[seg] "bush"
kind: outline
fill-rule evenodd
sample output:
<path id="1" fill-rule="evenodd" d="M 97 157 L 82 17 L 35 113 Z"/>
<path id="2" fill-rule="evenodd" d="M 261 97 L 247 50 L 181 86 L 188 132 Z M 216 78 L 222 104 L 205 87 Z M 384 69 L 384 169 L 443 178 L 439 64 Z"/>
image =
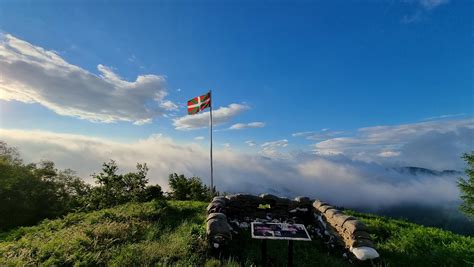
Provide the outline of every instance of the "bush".
<path id="1" fill-rule="evenodd" d="M 459 179 L 458 184 L 459 188 L 461 192 L 461 198 L 463 202 L 460 207 L 460 210 L 468 216 L 474 219 L 474 151 L 469 154 L 464 154 L 463 157 L 469 167 L 465 171 L 467 177 L 466 179 L 462 178 Z"/>
<path id="2" fill-rule="evenodd" d="M 86 196 L 89 194 L 90 186 L 86 184 L 70 170 L 60 170 L 56 169 L 54 163 L 49 161 L 44 161 L 37 164 L 24 164 L 15 148 L 11 148 L 4 142 L 0 142 L 0 231 L 23 225 L 32 225 L 43 219 L 60 216 L 72 210 L 77 209 L 84 205 Z"/>
<path id="3" fill-rule="evenodd" d="M 148 182 L 147 176 L 148 168 L 146 164 L 137 163 L 136 167 L 137 171 L 124 174 L 117 174 L 118 167 L 114 160 L 102 164 L 104 165 L 101 173 L 92 175 L 98 185 L 97 187 L 93 188 L 89 198 L 88 209 L 100 209 L 126 203 L 131 201 L 138 202 L 149 201 L 149 200 L 162 198 L 163 194 L 159 185 L 146 186 Z"/>
<path id="4" fill-rule="evenodd" d="M 175 173 L 169 175 L 169 184 L 171 191 L 170 197 L 177 200 L 188 200 L 205 201 L 209 201 L 212 196 L 212 192 L 211 192 L 210 188 L 203 184 L 200 178 L 196 177 L 186 178 L 183 174 L 179 175 Z"/>

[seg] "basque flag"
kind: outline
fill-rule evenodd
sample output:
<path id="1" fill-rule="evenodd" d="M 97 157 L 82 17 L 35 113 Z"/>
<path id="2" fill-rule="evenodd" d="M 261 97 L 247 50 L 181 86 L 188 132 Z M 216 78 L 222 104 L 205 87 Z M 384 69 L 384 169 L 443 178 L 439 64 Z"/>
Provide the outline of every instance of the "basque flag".
<path id="1" fill-rule="evenodd" d="M 209 91 L 207 94 L 196 97 L 188 101 L 188 114 L 191 115 L 195 114 L 211 106 L 211 95 Z"/>

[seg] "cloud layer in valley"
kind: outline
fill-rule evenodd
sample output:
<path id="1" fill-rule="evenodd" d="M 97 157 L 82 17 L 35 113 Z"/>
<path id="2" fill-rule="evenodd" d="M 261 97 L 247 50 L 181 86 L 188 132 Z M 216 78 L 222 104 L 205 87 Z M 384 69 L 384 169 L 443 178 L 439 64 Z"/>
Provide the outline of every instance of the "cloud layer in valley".
<path id="1" fill-rule="evenodd" d="M 174 110 L 178 107 L 172 102 L 166 99 L 165 81 L 164 77 L 155 75 L 141 75 L 131 82 L 124 80 L 109 67 L 99 64 L 97 68 L 100 74 L 96 75 L 67 62 L 56 53 L 31 44 L 8 34 L 0 34 L 0 91 L 0 99 L 21 101 L 27 103 L 38 103 L 61 115 L 77 117 L 93 121 L 106 122 L 129 121 L 139 125 L 151 122 L 154 117 L 161 115 L 170 110 Z"/>
<path id="2" fill-rule="evenodd" d="M 460 154 L 472 150 L 474 131 L 472 119 L 466 120 L 428 122 L 395 126 L 370 127 L 359 130 L 359 134 L 351 139 L 334 138 L 318 143 L 317 148 L 320 152 L 325 150 L 335 151 L 339 153 L 282 152 L 277 149 L 289 149 L 290 143 L 285 139 L 263 143 L 260 147 L 262 153 L 245 153 L 227 149 L 223 146 L 217 147 L 214 153 L 215 180 L 219 190 L 230 192 L 244 192 L 255 193 L 268 192 L 285 196 L 306 195 L 346 206 L 380 207 L 407 203 L 430 204 L 452 203 L 459 200 L 459 193 L 456 185 L 457 175 L 436 176 L 422 173 L 414 175 L 408 172 L 400 172 L 394 167 L 415 166 L 424 162 L 423 167 L 440 170 L 446 167 L 456 167 L 459 171 L 464 167 Z M 208 149 L 196 143 L 182 144 L 162 135 L 153 135 L 145 139 L 127 143 L 112 142 L 97 138 L 48 132 L 15 130 L 0 130 L 0 139 L 14 146 L 18 146 L 26 161 L 37 161 L 41 159 L 49 159 L 54 161 L 62 168 L 71 168 L 90 181 L 89 174 L 100 169 L 101 163 L 110 159 L 115 159 L 124 171 L 132 170 L 137 162 L 147 162 L 150 168 L 149 178 L 152 183 L 159 183 L 167 189 L 167 175 L 171 172 L 183 173 L 190 176 L 195 175 L 203 178 L 206 183 L 209 175 Z M 409 162 L 401 162 L 398 157 L 402 155 Z"/>
<path id="3" fill-rule="evenodd" d="M 382 126 L 362 128 L 353 136 L 331 138 L 317 143 L 313 146 L 316 153 L 323 155 L 339 154 L 358 160 L 370 162 L 376 162 L 383 163 L 387 165 L 395 165 L 416 166 L 440 170 L 447 169 L 452 169 L 459 170 L 463 168 L 463 163 L 459 158 L 463 153 L 474 150 L 474 119 L 468 117 L 467 119 L 451 120 L 441 120 L 399 125 L 391 126 Z"/>

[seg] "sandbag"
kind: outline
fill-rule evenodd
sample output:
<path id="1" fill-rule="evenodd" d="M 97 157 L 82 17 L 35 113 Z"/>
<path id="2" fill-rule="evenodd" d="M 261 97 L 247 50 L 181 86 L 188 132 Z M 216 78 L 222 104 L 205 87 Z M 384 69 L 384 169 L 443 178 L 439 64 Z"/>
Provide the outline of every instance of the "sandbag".
<path id="1" fill-rule="evenodd" d="M 209 214 L 206 220 L 206 222 L 210 220 L 211 219 L 218 219 L 227 221 L 227 218 L 225 214 L 221 213 L 212 213 L 210 214 Z"/>
<path id="2" fill-rule="evenodd" d="M 344 239 L 344 243 L 345 243 L 347 247 L 374 247 L 372 240 L 368 239 L 361 238 L 357 239 Z"/>
<path id="3" fill-rule="evenodd" d="M 226 205 L 228 201 L 228 199 L 226 197 L 222 196 L 217 196 L 213 198 L 212 202 L 220 202 L 224 205 Z"/>
<path id="4" fill-rule="evenodd" d="M 225 197 L 230 201 L 239 201 L 256 202 L 261 202 L 261 199 L 257 196 L 252 195 L 248 194 L 236 194 L 232 195 L 229 195 Z"/>
<path id="5" fill-rule="evenodd" d="M 309 197 L 301 196 L 299 196 L 294 199 L 294 200 L 302 204 L 307 205 L 311 205 L 311 201 Z"/>
<path id="6" fill-rule="evenodd" d="M 279 199 L 279 197 L 272 194 L 264 193 L 259 196 L 259 197 L 263 199 L 264 200 L 269 200 L 278 201 Z"/>
<path id="7" fill-rule="evenodd" d="M 362 260 L 362 261 L 371 259 L 378 258 L 379 256 L 378 252 L 373 248 L 371 247 L 351 247 L 350 250 L 356 257 L 357 259 Z"/>
<path id="8" fill-rule="evenodd" d="M 231 239 L 231 228 L 227 221 L 227 217 L 222 213 L 212 213 L 208 215 L 206 222 L 206 232 L 209 237 L 213 240 L 215 241 L 219 241 L 219 242 Z"/>
<path id="9" fill-rule="evenodd" d="M 226 209 L 225 206 L 224 206 L 219 203 L 217 205 L 214 203 L 210 203 L 207 208 L 207 212 L 208 214 L 215 213 L 226 213 Z"/>
<path id="10" fill-rule="evenodd" d="M 343 231 L 348 233 L 351 234 L 357 231 L 364 231 L 368 232 L 369 229 L 368 228 L 365 224 L 358 220 L 347 220 L 342 224 Z"/>
<path id="11" fill-rule="evenodd" d="M 328 205 L 326 206 L 324 206 L 320 207 L 320 211 L 323 213 L 325 213 L 327 210 L 332 209 L 336 209 L 335 207 Z"/>
<path id="12" fill-rule="evenodd" d="M 328 203 L 320 201 L 321 200 L 317 200 L 313 202 L 313 207 L 319 210 L 320 207 L 322 206 L 329 205 Z"/>
<path id="13" fill-rule="evenodd" d="M 356 231 L 352 233 L 343 232 L 343 237 L 349 239 L 357 239 L 362 238 L 367 239 L 371 239 L 371 237 L 369 233 L 365 231 Z"/>
<path id="14" fill-rule="evenodd" d="M 328 219 L 333 217 L 335 213 L 336 214 L 341 214 L 343 213 L 339 210 L 335 209 L 327 209 L 324 213 L 326 217 L 327 219 L 328 217 Z"/>
<path id="15" fill-rule="evenodd" d="M 334 226 L 341 229 L 342 231 L 342 227 L 347 221 L 356 220 L 356 218 L 355 217 L 343 214 L 333 214 L 332 221 L 336 222 Z"/>
<path id="16" fill-rule="evenodd" d="M 264 193 L 266 194 L 261 194 L 260 197 L 261 198 L 263 203 L 266 204 L 270 204 L 271 208 L 277 208 L 288 209 L 288 208 L 291 204 L 291 200 L 290 200 L 286 198 L 281 198 L 277 196 L 270 194 L 268 194 Z"/>
<path id="17" fill-rule="evenodd" d="M 238 194 L 234 195 L 226 196 L 226 198 L 230 200 L 227 202 L 227 206 L 232 208 L 243 209 L 253 209 L 257 208 L 260 204 L 264 204 L 264 202 L 260 197 L 252 195 L 246 194 Z"/>
<path id="18" fill-rule="evenodd" d="M 217 208 L 217 207 L 221 208 L 225 208 L 225 204 L 221 203 L 223 202 L 217 201 L 212 201 L 212 202 L 208 204 L 207 209 L 208 212 L 211 208 Z"/>
<path id="19" fill-rule="evenodd" d="M 226 220 L 216 219 L 210 219 L 207 223 L 206 228 L 206 232 L 209 237 L 212 238 L 219 236 L 223 237 L 225 239 L 231 239 L 231 228 L 227 221 Z"/>

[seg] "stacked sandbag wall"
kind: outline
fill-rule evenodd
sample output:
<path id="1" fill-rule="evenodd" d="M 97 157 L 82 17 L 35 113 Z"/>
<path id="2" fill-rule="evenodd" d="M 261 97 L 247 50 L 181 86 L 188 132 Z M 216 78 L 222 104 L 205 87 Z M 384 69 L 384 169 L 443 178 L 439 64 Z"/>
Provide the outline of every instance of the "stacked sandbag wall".
<path id="1" fill-rule="evenodd" d="M 208 216 L 206 220 L 206 233 L 209 239 L 213 244 L 214 247 L 216 248 L 232 239 L 231 228 L 228 222 L 226 214 L 226 207 L 228 200 L 224 197 L 214 197 L 210 204 L 208 205 L 207 210 Z"/>
<path id="2" fill-rule="evenodd" d="M 352 216 L 347 215 L 333 206 L 332 206 L 327 203 L 318 200 L 313 203 L 313 207 L 320 213 L 325 220 L 337 233 L 340 237 L 344 245 L 352 251 L 354 247 L 355 248 L 370 248 L 370 252 L 375 251 L 374 255 L 378 255 L 375 250 L 375 247 L 370 236 L 368 227 L 358 219 Z"/>
<path id="3" fill-rule="evenodd" d="M 299 218 L 311 218 L 312 210 L 312 200 L 306 197 L 298 197 L 293 200 L 276 196 L 271 194 L 262 194 L 258 196 L 247 194 L 235 194 L 226 196 L 227 201 L 226 204 L 226 209 L 228 217 L 235 218 L 260 218 L 264 219 L 269 217 L 278 219 Z"/>
<path id="4" fill-rule="evenodd" d="M 209 239 L 213 242 L 220 244 L 224 243 L 232 238 L 231 234 L 232 228 L 228 222 L 230 218 L 246 219 L 250 222 L 257 218 L 264 219 L 276 219 L 293 220 L 298 223 L 303 223 L 311 219 L 312 213 L 312 200 L 306 197 L 298 197 L 293 200 L 287 198 L 283 198 L 270 194 L 262 194 L 258 196 L 247 194 L 233 194 L 235 195 L 221 196 L 214 197 L 207 207 L 208 216 L 206 222 L 206 229 Z"/>

